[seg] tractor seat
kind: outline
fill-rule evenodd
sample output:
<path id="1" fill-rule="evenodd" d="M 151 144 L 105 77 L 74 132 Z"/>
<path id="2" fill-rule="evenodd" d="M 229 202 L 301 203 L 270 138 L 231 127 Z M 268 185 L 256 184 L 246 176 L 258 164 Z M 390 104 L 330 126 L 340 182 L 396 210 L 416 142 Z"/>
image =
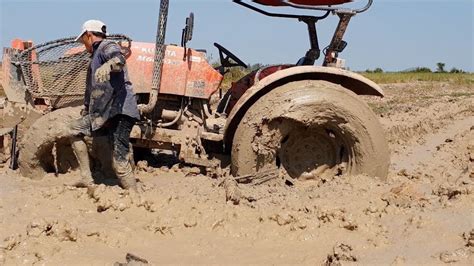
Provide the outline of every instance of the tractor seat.
<path id="1" fill-rule="evenodd" d="M 310 63 L 311 61 L 310 59 L 305 56 L 301 58 L 300 58 L 296 64 L 296 66 L 314 65 L 314 63 Z"/>

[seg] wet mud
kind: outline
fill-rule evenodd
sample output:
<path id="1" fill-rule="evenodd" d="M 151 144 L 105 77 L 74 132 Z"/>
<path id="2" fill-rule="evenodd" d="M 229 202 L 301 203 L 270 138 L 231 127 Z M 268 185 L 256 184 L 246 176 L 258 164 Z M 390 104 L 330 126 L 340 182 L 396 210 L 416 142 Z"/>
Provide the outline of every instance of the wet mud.
<path id="1" fill-rule="evenodd" d="M 100 184 L 91 189 L 67 187 L 63 185 L 80 174 L 76 171 L 70 170 L 63 174 L 48 173 L 40 180 L 27 179 L 4 167 L 0 172 L 0 265 L 114 264 L 119 265 L 146 264 L 280 264 L 325 265 L 471 265 L 474 258 L 474 91 L 472 87 L 438 83 L 389 84 L 384 88 L 387 95 L 385 99 L 365 99 L 373 109 L 387 134 L 387 140 L 392 155 L 387 180 L 364 174 L 336 176 L 323 182 L 310 181 L 287 184 L 274 180 L 256 185 L 254 181 L 241 184 L 207 177 L 192 168 L 177 164 L 164 164 L 158 168 L 141 161 L 136 169 L 141 186 L 140 194 L 125 191 L 112 184 Z"/>

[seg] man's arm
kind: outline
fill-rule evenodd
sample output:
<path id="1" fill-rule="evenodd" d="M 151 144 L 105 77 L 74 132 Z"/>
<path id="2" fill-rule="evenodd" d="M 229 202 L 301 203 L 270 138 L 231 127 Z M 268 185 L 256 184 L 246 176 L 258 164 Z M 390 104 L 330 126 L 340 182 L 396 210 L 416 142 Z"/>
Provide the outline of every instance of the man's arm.
<path id="1" fill-rule="evenodd" d="M 115 43 L 111 42 L 104 47 L 104 58 L 106 62 L 100 67 L 96 70 L 95 77 L 96 81 L 100 83 L 105 82 L 110 80 L 110 72 L 121 72 L 126 63 L 126 59 L 122 53 L 119 45 Z"/>

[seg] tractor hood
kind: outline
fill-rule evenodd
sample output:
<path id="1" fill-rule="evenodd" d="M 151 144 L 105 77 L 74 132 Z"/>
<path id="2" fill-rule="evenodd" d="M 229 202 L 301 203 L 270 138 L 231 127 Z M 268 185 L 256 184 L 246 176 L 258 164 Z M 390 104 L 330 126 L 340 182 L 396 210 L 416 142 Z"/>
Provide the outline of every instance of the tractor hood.
<path id="1" fill-rule="evenodd" d="M 352 2 L 352 0 L 289 0 L 290 3 L 309 6 L 318 6 L 337 5 Z M 287 5 L 280 0 L 254 0 L 254 2 L 264 5 L 273 6 L 285 6 Z"/>

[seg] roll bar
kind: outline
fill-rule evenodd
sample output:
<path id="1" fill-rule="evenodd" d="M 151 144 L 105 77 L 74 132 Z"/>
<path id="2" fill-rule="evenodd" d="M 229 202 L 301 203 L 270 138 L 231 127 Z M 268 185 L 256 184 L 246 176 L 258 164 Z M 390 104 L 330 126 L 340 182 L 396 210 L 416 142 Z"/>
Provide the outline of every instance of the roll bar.
<path id="1" fill-rule="evenodd" d="M 297 63 L 300 65 L 313 65 L 320 56 L 321 54 L 316 27 L 317 22 L 328 17 L 332 13 L 339 17 L 339 22 L 330 44 L 324 49 L 325 58 L 322 66 L 337 66 L 338 58 L 338 54 L 342 52 L 348 44 L 343 39 L 343 38 L 351 18 L 357 14 L 367 11 L 373 5 L 373 0 L 367 0 L 367 4 L 363 7 L 358 9 L 350 9 L 337 6 L 314 6 L 298 4 L 293 3 L 288 0 L 277 0 L 284 6 L 293 7 L 299 9 L 316 10 L 326 12 L 320 16 L 300 15 L 280 13 L 275 13 L 269 12 L 249 3 L 249 2 L 241 0 L 233 0 L 233 2 L 244 7 L 264 15 L 272 17 L 287 18 L 296 19 L 307 24 L 310 41 L 310 49 L 307 51 L 305 56 Z"/>
<path id="2" fill-rule="evenodd" d="M 325 18 L 328 17 L 331 11 L 326 11 L 326 14 L 325 14 L 321 16 L 316 16 L 298 15 L 279 13 L 274 13 L 266 11 L 253 5 L 248 3 L 241 0 L 233 0 L 233 2 L 251 10 L 255 11 L 259 13 L 270 17 L 289 18 L 299 19 L 304 18 L 309 18 L 317 20 L 320 20 Z"/>
<path id="3" fill-rule="evenodd" d="M 373 0 L 368 0 L 367 4 L 363 7 L 358 9 L 351 9 L 329 6 L 313 6 L 293 3 L 288 0 L 279 0 L 283 5 L 299 9 L 303 9 L 323 11 L 330 12 L 340 12 L 357 14 L 362 13 L 368 10 L 373 4 Z M 233 0 L 235 3 L 268 16 L 276 17 L 297 18 L 301 16 L 295 15 L 272 13 L 265 11 L 255 6 L 245 2 L 241 0 Z"/>
<path id="4" fill-rule="evenodd" d="M 320 7 L 304 5 L 292 3 L 288 0 L 280 0 L 283 4 L 296 8 L 302 9 L 306 9 L 324 11 L 336 12 L 339 10 L 343 10 L 348 11 L 355 14 L 362 13 L 366 11 L 372 6 L 373 2 L 373 0 L 368 0 L 368 2 L 364 7 L 357 9 L 343 9 L 336 7 L 329 6 L 327 7 Z M 242 0 L 238 0 L 236 1 L 240 1 Z"/>

